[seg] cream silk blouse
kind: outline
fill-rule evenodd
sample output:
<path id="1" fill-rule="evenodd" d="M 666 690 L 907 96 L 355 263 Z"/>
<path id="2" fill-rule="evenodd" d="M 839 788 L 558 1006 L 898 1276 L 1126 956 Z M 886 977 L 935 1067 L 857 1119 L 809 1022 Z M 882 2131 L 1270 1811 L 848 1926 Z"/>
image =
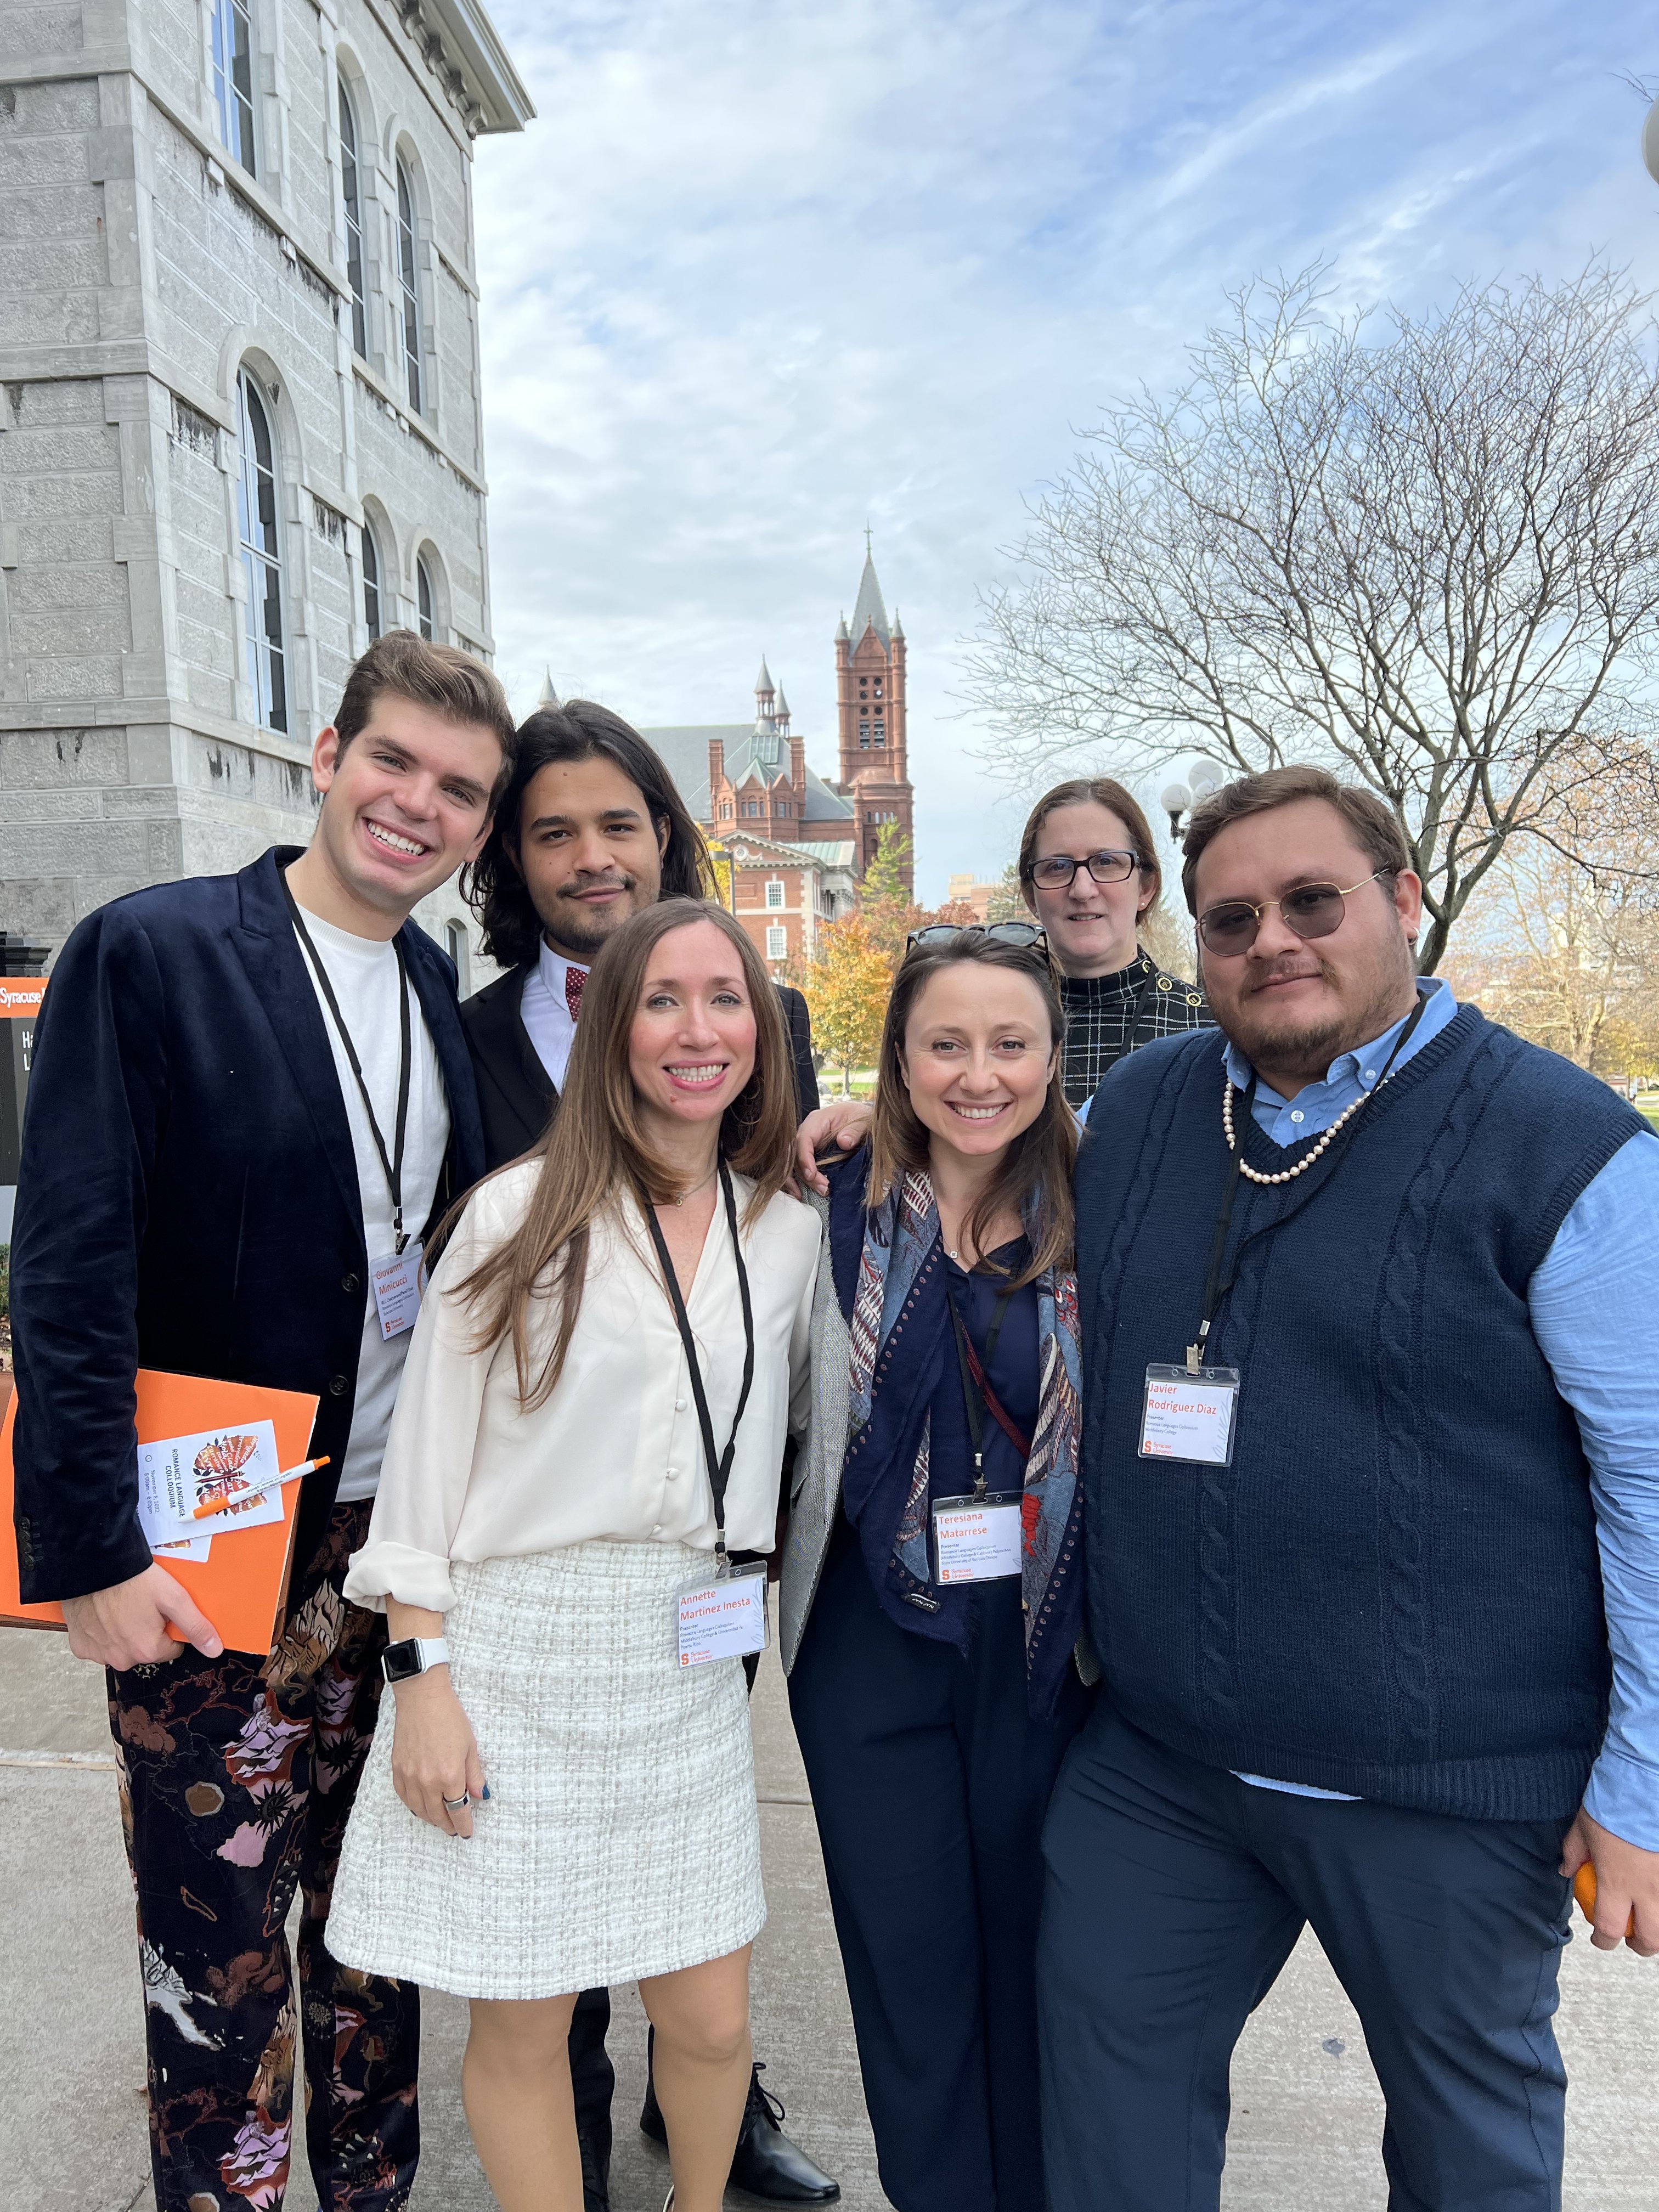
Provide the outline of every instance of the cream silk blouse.
<path id="1" fill-rule="evenodd" d="M 353 1556 L 344 1589 L 352 1601 L 383 1611 L 386 1597 L 444 1613 L 455 1602 L 450 1564 L 529 1554 L 597 1539 L 681 1543 L 712 1552 L 715 1534 L 712 1498 L 687 1361 L 640 1210 L 628 1199 L 618 1218 L 595 1223 L 581 1307 L 562 1374 L 549 1400 L 527 1413 L 520 1410 L 511 1347 L 474 1350 L 467 1313 L 448 1291 L 523 1216 L 540 1170 L 535 1161 L 503 1171 L 475 1191 L 430 1282 L 406 1360 L 365 1547 Z M 780 1194 L 742 1235 L 757 1337 L 754 1377 L 734 1454 L 725 1504 L 728 1547 L 764 1552 L 774 1547 L 781 1453 L 788 1430 L 805 1431 L 809 1395 L 808 1330 L 821 1231 L 811 1208 Z M 737 1275 L 723 1205 L 718 1202 L 687 1303 L 718 1448 L 723 1450 L 740 1389 L 744 1340 Z M 532 1374 L 552 1336 L 551 1316 L 531 1331 Z M 740 1225 L 751 1185 L 734 1176 Z"/>

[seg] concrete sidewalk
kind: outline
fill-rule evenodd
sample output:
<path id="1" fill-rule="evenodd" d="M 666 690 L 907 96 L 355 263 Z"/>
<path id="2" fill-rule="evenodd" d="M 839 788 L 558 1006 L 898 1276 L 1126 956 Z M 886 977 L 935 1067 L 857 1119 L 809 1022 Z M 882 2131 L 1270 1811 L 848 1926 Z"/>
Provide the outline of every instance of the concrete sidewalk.
<path id="1" fill-rule="evenodd" d="M 61 1636 L 0 1629 L 0 2212 L 149 2212 L 151 2198 L 143 2100 L 142 2008 L 133 1950 L 131 1890 L 123 1858 L 99 1674 L 70 1660 Z M 755 2045 L 799 2139 L 842 2179 L 848 2212 L 878 2212 L 886 2203 L 878 2185 L 811 1811 L 775 1662 L 768 1658 L 754 1702 L 770 1921 L 757 1950 Z M 1224 2212 L 1381 2212 L 1386 2201 L 1378 2155 L 1382 2110 L 1356 2020 L 1313 1942 L 1307 1938 L 1251 2025 L 1237 2057 Z M 1564 1960 L 1560 2033 L 1574 2084 L 1570 2103 L 1566 2212 L 1659 2212 L 1659 1970 L 1623 1953 L 1604 1959 L 1577 1942 Z M 438 1995 L 427 2001 L 422 2105 L 425 2149 L 412 2212 L 488 2212 L 492 2201 L 470 2148 L 457 2088 L 465 2006 Z M 634 2127 L 644 2078 L 644 2021 L 632 1988 L 617 1992 L 617 2147 L 612 2182 L 615 2212 L 659 2212 L 667 2172 Z M 297 2177 L 289 2199 L 294 2212 L 312 2212 L 309 2190 Z"/>

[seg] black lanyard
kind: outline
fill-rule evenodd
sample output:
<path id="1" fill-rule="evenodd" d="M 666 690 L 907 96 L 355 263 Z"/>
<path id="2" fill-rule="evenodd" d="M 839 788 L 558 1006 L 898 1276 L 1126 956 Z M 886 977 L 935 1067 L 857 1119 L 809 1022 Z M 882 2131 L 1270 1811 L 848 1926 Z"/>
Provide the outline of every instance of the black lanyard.
<path id="1" fill-rule="evenodd" d="M 755 1365 L 755 1336 L 749 1280 L 740 1243 L 733 1186 L 724 1158 L 718 1168 L 738 1279 L 744 1333 L 745 1350 L 741 1389 L 724 1454 L 716 1453 L 714 1431 L 696 1347 L 678 1277 L 650 1197 L 641 1189 L 638 1197 L 657 1253 L 690 1370 L 691 1385 L 702 1439 L 716 1522 L 716 1578 L 727 1572 L 724 1504 L 738 1430 L 750 1391 Z"/>
<path id="2" fill-rule="evenodd" d="M 1011 1293 L 1002 1294 L 987 1336 L 985 1350 L 979 1370 L 981 1382 L 976 1389 L 965 1328 L 947 1283 L 946 1294 L 954 1334 L 966 1416 L 973 1451 L 975 1497 L 984 1497 L 987 1489 L 982 1469 L 984 1440 L 981 1409 L 988 1407 L 992 1395 L 988 1373 L 1009 1305 Z M 1003 1414 L 999 1427 L 1007 1419 L 1012 1426 L 1011 1417 Z"/>
<path id="3" fill-rule="evenodd" d="M 1237 1279 L 1238 1264 L 1245 1250 L 1258 1238 L 1273 1234 L 1302 1211 L 1330 1182 L 1352 1140 L 1355 1128 L 1363 1116 L 1357 1115 L 1325 1175 L 1273 1221 L 1243 1237 L 1233 1257 L 1232 1269 L 1222 1281 L 1222 1270 L 1243 1169 L 1246 1133 L 1251 1126 L 1258 1079 L 1253 1067 L 1244 1101 L 1244 1108 L 1214 1230 L 1206 1279 L 1202 1316 L 1195 1340 L 1187 1347 L 1186 1363 L 1188 1371 L 1196 1374 L 1202 1366 L 1209 1334 L 1216 1315 Z M 1419 993 L 1415 1008 L 1404 1024 L 1370 1094 L 1374 1097 L 1391 1072 L 1395 1060 L 1412 1034 L 1429 1002 L 1426 996 Z"/>
<path id="4" fill-rule="evenodd" d="M 411 1073 L 411 1029 L 408 978 L 403 946 L 398 937 L 392 939 L 398 972 L 400 1024 L 400 1064 L 393 1151 L 389 1157 L 356 1047 L 343 1018 L 334 988 L 285 877 L 280 876 L 294 927 L 309 959 L 354 1073 L 392 1202 L 395 1255 L 401 1255 L 409 1240 L 404 1229 L 402 1210 L 402 1179 Z"/>

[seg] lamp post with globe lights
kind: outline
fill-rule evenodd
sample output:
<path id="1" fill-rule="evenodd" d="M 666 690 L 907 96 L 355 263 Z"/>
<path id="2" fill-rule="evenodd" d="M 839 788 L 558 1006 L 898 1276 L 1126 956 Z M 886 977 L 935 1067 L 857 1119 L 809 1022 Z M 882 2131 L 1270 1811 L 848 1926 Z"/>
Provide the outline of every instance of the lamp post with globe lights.
<path id="1" fill-rule="evenodd" d="M 1209 763 L 1200 761 L 1189 769 L 1186 782 L 1176 781 L 1167 785 L 1160 795 L 1160 803 L 1169 817 L 1171 841 L 1179 843 L 1183 816 L 1219 787 L 1223 779 Z"/>

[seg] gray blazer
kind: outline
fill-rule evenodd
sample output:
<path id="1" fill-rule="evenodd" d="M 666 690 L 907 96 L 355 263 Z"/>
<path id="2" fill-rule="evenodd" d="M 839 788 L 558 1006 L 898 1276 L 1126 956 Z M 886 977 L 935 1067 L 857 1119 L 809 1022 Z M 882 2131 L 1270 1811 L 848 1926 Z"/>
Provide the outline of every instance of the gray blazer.
<path id="1" fill-rule="evenodd" d="M 791 1671 L 799 1652 L 827 1554 L 839 1504 L 842 1465 L 849 1425 L 850 1339 L 834 1280 L 830 1246 L 828 1200 L 809 1191 L 805 1196 L 819 1217 L 823 1231 L 811 1319 L 811 1403 L 807 1433 L 795 1460 L 779 1590 L 779 1646 L 784 1671 Z"/>

